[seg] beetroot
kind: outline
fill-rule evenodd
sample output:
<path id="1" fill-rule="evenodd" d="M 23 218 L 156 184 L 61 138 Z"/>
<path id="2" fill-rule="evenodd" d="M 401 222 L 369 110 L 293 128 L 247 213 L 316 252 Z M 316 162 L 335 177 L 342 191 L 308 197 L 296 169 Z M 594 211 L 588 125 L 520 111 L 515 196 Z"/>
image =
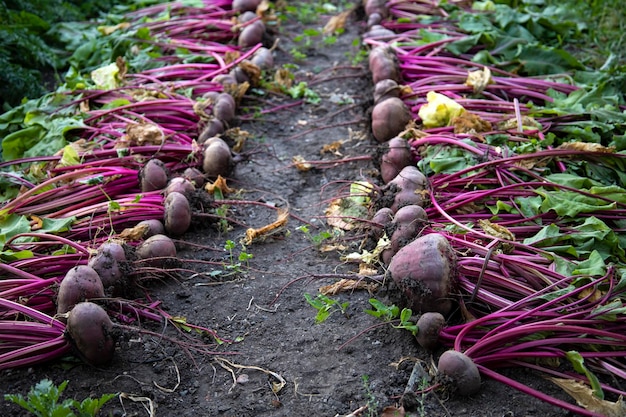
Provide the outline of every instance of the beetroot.
<path id="1" fill-rule="evenodd" d="M 377 211 L 374 215 L 371 220 L 372 223 L 370 233 L 373 239 L 377 241 L 383 237 L 385 230 L 386 226 L 392 222 L 394 213 L 390 208 L 384 207 Z"/>
<path id="2" fill-rule="evenodd" d="M 159 234 L 160 235 L 155 235 L 147 239 L 138 246 L 135 251 L 138 258 L 144 260 L 149 260 L 145 264 L 155 267 L 161 267 L 167 264 L 169 258 L 176 258 L 176 247 L 173 241 L 167 236 Z M 161 259 L 153 259 L 155 258 L 163 258 Z"/>
<path id="3" fill-rule="evenodd" d="M 402 169 L 398 175 L 394 179 L 389 182 L 385 188 L 385 194 L 389 192 L 394 193 L 393 198 L 393 203 L 389 206 L 394 213 L 400 208 L 407 205 L 415 205 L 424 206 L 428 201 L 428 180 L 416 166 L 409 165 Z"/>
<path id="4" fill-rule="evenodd" d="M 365 8 L 366 16 L 370 16 L 375 13 L 379 14 L 382 18 L 386 18 L 388 15 L 387 0 L 365 0 Z"/>
<path id="5" fill-rule="evenodd" d="M 395 213 L 393 220 L 386 228 L 387 235 L 390 239 L 390 246 L 381 253 L 381 259 L 386 266 L 398 251 L 401 248 L 417 237 L 423 229 L 426 221 L 428 220 L 426 212 L 422 207 L 415 205 L 409 205 L 401 208 Z"/>
<path id="6" fill-rule="evenodd" d="M 403 169 L 413 163 L 413 158 L 411 152 L 411 148 L 407 140 L 400 137 L 394 137 L 383 145 L 385 150 L 386 150 L 381 159 L 381 163 L 380 168 L 381 176 L 384 182 L 388 183 L 394 179 Z"/>
<path id="7" fill-rule="evenodd" d="M 192 183 L 195 188 L 200 188 L 205 185 L 205 181 L 204 174 L 198 169 L 194 167 L 188 167 L 183 173 L 183 177 Z"/>
<path id="8" fill-rule="evenodd" d="M 261 1 L 259 0 L 233 0 L 232 5 L 233 10 L 241 12 L 245 12 L 250 11 L 254 12 L 257 8 Z"/>
<path id="9" fill-rule="evenodd" d="M 417 322 L 418 332 L 416 336 L 417 341 L 424 349 L 433 350 L 439 346 L 439 336 L 445 324 L 445 319 L 443 315 L 437 312 L 426 312 L 420 316 Z"/>
<path id="10" fill-rule="evenodd" d="M 226 93 L 221 93 L 217 98 L 213 106 L 213 115 L 218 119 L 226 123 L 227 124 L 232 121 L 235 115 L 236 104 L 234 99 L 231 95 Z"/>
<path id="11" fill-rule="evenodd" d="M 433 311 L 446 315 L 451 312 L 453 305 L 450 293 L 455 281 L 456 267 L 456 256 L 446 236 L 436 233 L 430 233 L 419 237 L 400 249 L 392 258 L 387 271 L 404 295 L 410 308 L 415 312 L 428 312 Z"/>
<path id="12" fill-rule="evenodd" d="M 400 72 L 397 58 L 392 49 L 387 46 L 379 46 L 372 49 L 369 54 L 369 68 L 372 74 L 373 81 L 375 84 L 384 79 L 390 79 L 400 83 Z"/>
<path id="13" fill-rule="evenodd" d="M 77 351 L 80 357 L 87 363 L 94 366 L 101 366 L 110 362 L 114 356 L 115 347 L 114 326 L 105 310 L 98 305 L 90 302 L 82 302 L 75 305 L 69 313 L 67 321 L 66 336 L 70 339 Z"/>
<path id="14" fill-rule="evenodd" d="M 374 88 L 374 103 L 376 104 L 388 98 L 394 97 L 399 98 L 401 93 L 401 89 L 397 82 L 393 80 L 389 79 L 384 79 L 378 82 L 377 82 Z"/>
<path id="15" fill-rule="evenodd" d="M 164 189 L 168 182 L 168 174 L 165 166 L 163 162 L 157 159 L 150 159 L 143 167 L 140 171 L 140 183 L 142 192 L 147 192 Z"/>
<path id="16" fill-rule="evenodd" d="M 57 313 L 62 314 L 71 310 L 77 303 L 91 299 L 98 298 L 102 298 L 105 296 L 103 284 L 97 272 L 92 268 L 86 265 L 78 265 L 68 271 L 61 282 L 57 296 Z"/>
<path id="17" fill-rule="evenodd" d="M 178 192 L 172 192 L 167 195 L 164 204 L 164 225 L 167 233 L 172 236 L 179 236 L 185 233 L 189 228 L 191 221 L 191 210 L 188 199 L 182 194 Z"/>
<path id="18" fill-rule="evenodd" d="M 375 105 L 372 111 L 372 132 L 375 138 L 381 143 L 385 142 L 396 136 L 406 128 L 406 126 L 412 119 L 411 114 L 408 108 L 400 98 L 394 97 L 390 97 Z"/>
<path id="19" fill-rule="evenodd" d="M 251 62 L 262 70 L 267 70 L 273 68 L 274 64 L 274 61 L 272 53 L 270 49 L 264 47 L 260 47 L 254 54 L 251 59 Z"/>
<path id="20" fill-rule="evenodd" d="M 262 41 L 265 30 L 265 26 L 262 21 L 258 20 L 244 27 L 239 35 L 238 44 L 240 48 L 248 48 L 258 44 Z"/>
<path id="21" fill-rule="evenodd" d="M 207 140 L 220 134 L 224 132 L 225 128 L 224 123 L 220 120 L 218 118 L 212 117 L 206 123 L 203 127 L 199 135 L 198 140 L 198 144 L 204 144 Z"/>
<path id="22" fill-rule="evenodd" d="M 480 373 L 474 362 L 466 355 L 460 352 L 453 350 L 448 350 L 441 355 L 438 362 L 438 375 L 442 382 L 450 387 L 455 391 L 462 395 L 467 396 L 477 393 L 480 389 L 481 382 Z"/>
<path id="23" fill-rule="evenodd" d="M 124 277 L 122 265 L 126 261 L 126 257 L 124 248 L 121 244 L 114 242 L 104 242 L 98 249 L 96 254 L 89 260 L 88 265 L 90 267 L 98 274 L 104 288 L 114 287 L 118 285 L 123 281 Z"/>
<path id="24" fill-rule="evenodd" d="M 184 195 L 187 199 L 191 198 L 194 194 L 195 188 L 191 181 L 183 177 L 176 177 L 170 180 L 165 190 L 165 196 L 167 196 L 173 192 L 177 192 Z"/>
<path id="25" fill-rule="evenodd" d="M 219 176 L 225 176 L 229 175 L 234 164 L 231 152 L 228 144 L 220 138 L 214 137 L 205 142 L 206 147 L 203 154 L 203 170 L 209 178 L 216 178 Z"/>
<path id="26" fill-rule="evenodd" d="M 145 226 L 145 230 L 143 234 L 143 238 L 148 238 L 152 236 L 165 233 L 165 229 L 163 224 L 160 220 L 156 219 L 151 219 L 149 220 L 145 220 L 138 223 L 138 226 Z"/>

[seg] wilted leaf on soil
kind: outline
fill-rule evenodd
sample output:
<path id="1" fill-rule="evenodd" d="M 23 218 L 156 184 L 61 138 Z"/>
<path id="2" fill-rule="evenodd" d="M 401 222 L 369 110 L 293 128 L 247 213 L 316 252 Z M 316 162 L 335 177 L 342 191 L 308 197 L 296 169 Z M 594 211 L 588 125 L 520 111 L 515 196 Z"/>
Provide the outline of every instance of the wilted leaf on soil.
<path id="1" fill-rule="evenodd" d="M 555 378 L 549 377 L 548 379 L 560 387 L 572 397 L 581 406 L 590 411 L 609 417 L 623 417 L 626 413 L 626 406 L 621 395 L 616 402 L 612 402 L 600 399 L 594 395 L 593 390 L 589 387 L 581 382 L 569 379 Z"/>
<path id="2" fill-rule="evenodd" d="M 209 194 L 213 194 L 217 188 L 221 193 L 222 196 L 228 194 L 233 193 L 237 190 L 231 188 L 227 185 L 227 181 L 220 174 L 217 178 L 214 183 L 208 183 L 205 185 L 205 189 Z"/>
<path id="3" fill-rule="evenodd" d="M 332 16 L 324 27 L 322 32 L 326 35 L 330 35 L 334 33 L 342 32 L 344 30 L 347 19 L 351 12 L 351 10 L 347 10 L 335 16 Z"/>
<path id="4" fill-rule="evenodd" d="M 262 240 L 268 237 L 277 233 L 281 233 L 288 221 L 289 216 L 289 212 L 284 209 L 278 209 L 277 220 L 267 225 L 257 229 L 251 228 L 247 229 L 246 236 L 243 241 L 244 245 L 250 245 L 255 241 Z"/>
<path id="5" fill-rule="evenodd" d="M 292 161 L 295 167 L 300 171 L 304 172 L 308 171 L 312 168 L 312 164 L 311 164 L 304 159 L 301 155 L 297 155 L 292 157 Z"/>
<path id="6" fill-rule="evenodd" d="M 405 411 L 403 407 L 403 406 L 398 407 L 392 406 L 388 406 L 383 409 L 381 416 L 382 417 L 404 417 L 405 415 Z"/>

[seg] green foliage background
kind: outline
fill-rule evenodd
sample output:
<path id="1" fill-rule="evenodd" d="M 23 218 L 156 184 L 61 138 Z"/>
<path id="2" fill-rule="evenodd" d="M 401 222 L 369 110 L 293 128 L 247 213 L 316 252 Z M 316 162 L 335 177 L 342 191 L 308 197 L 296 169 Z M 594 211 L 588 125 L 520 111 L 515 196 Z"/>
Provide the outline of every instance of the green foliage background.
<path id="1" fill-rule="evenodd" d="M 71 1 L 51 0 L 0 0 L 0 110 L 6 110 L 21 103 L 22 99 L 39 97 L 49 90 L 60 80 L 60 74 L 67 66 L 67 59 L 70 55 L 54 30 L 55 24 L 62 22 L 82 21 L 97 17 L 106 12 L 115 4 L 120 3 L 120 0 L 75 0 Z"/>

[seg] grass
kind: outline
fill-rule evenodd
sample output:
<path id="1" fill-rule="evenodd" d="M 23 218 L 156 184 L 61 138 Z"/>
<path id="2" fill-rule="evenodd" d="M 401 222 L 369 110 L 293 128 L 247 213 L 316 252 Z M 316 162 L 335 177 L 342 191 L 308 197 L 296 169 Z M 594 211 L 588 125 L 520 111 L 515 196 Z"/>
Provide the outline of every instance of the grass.
<path id="1" fill-rule="evenodd" d="M 582 29 L 577 39 L 568 39 L 564 41 L 573 45 L 571 52 L 584 64 L 594 68 L 599 68 L 606 64 L 610 56 L 616 65 L 626 65 L 626 10 L 623 6 L 623 0 L 593 0 L 589 1 L 571 0 L 546 0 L 546 6 L 561 8 L 569 18 L 580 23 Z"/>

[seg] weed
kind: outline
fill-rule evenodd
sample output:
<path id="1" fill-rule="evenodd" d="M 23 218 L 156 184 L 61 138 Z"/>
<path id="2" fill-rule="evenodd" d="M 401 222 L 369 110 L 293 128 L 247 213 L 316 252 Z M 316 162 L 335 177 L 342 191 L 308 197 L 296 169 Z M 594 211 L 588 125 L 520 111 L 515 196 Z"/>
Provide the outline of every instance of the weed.
<path id="1" fill-rule="evenodd" d="M 227 240 L 223 248 L 228 251 L 229 255 L 229 264 L 225 264 L 224 268 L 232 273 L 242 273 L 242 263 L 245 263 L 245 267 L 249 267 L 249 260 L 253 258 L 253 254 L 247 253 L 244 247 L 235 259 L 234 250 L 236 246 L 235 242 L 231 240 Z"/>
<path id="2" fill-rule="evenodd" d="M 317 324 L 323 323 L 333 312 L 338 311 L 345 315 L 349 302 L 340 303 L 340 302 L 325 295 L 319 294 L 314 298 L 309 294 L 305 293 L 304 296 L 307 302 L 318 311 L 315 320 Z"/>
<path id="3" fill-rule="evenodd" d="M 351 50 L 345 53 L 346 57 L 351 61 L 352 65 L 358 65 L 364 62 L 368 58 L 369 54 L 367 50 L 363 46 L 358 38 L 353 40 Z"/>
<path id="4" fill-rule="evenodd" d="M 5 400 L 10 401 L 20 406 L 32 414 L 38 417 L 92 417 L 96 416 L 104 404 L 116 396 L 118 394 L 104 394 L 98 399 L 86 398 L 82 402 L 72 399 L 66 399 L 59 403 L 59 400 L 68 383 L 68 380 L 62 382 L 58 387 L 51 381 L 47 379 L 43 379 L 31 388 L 26 398 L 19 394 L 4 394 Z"/>
<path id="5" fill-rule="evenodd" d="M 418 330 L 416 323 L 411 320 L 412 314 L 412 310 L 408 308 L 404 308 L 401 310 L 395 305 L 388 306 L 376 299 L 373 298 L 368 301 L 374 308 L 374 310 L 365 310 L 366 313 L 383 320 L 383 321 L 388 322 L 399 319 L 399 325 L 391 325 L 395 328 L 408 330 L 414 335 L 416 335 Z"/>
<path id="6" fill-rule="evenodd" d="M 297 99 L 302 98 L 306 103 L 313 104 L 320 104 L 321 100 L 320 96 L 313 90 L 309 88 L 306 82 L 302 81 L 288 89 L 287 92 L 292 98 Z"/>
<path id="7" fill-rule="evenodd" d="M 327 231 L 323 231 L 317 234 L 313 235 L 307 226 L 300 226 L 295 229 L 305 234 L 306 237 L 317 247 L 321 246 L 322 242 L 333 237 L 332 233 Z"/>
<path id="8" fill-rule="evenodd" d="M 378 415 L 377 410 L 379 405 L 378 401 L 372 392 L 369 381 L 369 375 L 362 375 L 361 378 L 363 386 L 365 390 L 367 401 L 367 417 L 375 417 Z"/>
<path id="9" fill-rule="evenodd" d="M 229 207 L 228 205 L 223 204 L 215 208 L 215 213 L 219 218 L 217 225 L 218 229 L 220 233 L 226 233 L 230 230 L 230 226 L 226 218 L 228 213 Z"/>

